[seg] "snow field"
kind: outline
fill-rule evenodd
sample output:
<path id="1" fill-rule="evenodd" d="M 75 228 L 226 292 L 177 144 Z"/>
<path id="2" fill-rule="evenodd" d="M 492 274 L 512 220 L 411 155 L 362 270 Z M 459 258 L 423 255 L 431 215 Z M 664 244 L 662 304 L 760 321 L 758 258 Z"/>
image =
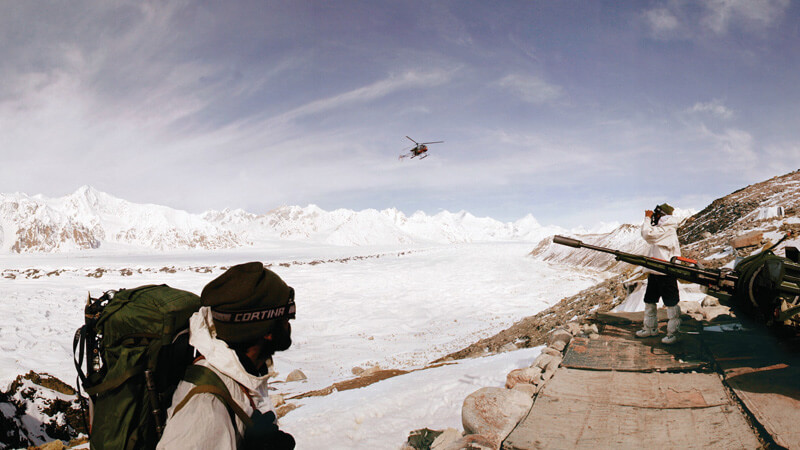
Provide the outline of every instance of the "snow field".
<path id="1" fill-rule="evenodd" d="M 76 376 L 72 358 L 72 337 L 82 322 L 87 291 L 96 296 L 109 289 L 161 283 L 200 294 L 203 286 L 222 273 L 221 266 L 255 260 L 273 263 L 272 269 L 296 289 L 297 319 L 292 322 L 294 346 L 275 356 L 275 392 L 288 396 L 320 389 L 353 377 L 353 367 L 416 370 L 429 362 L 503 330 L 521 318 L 532 315 L 604 278 L 603 273 L 574 271 L 528 258 L 530 243 L 490 243 L 452 245 L 382 253 L 382 257 L 342 260 L 348 250 L 337 247 L 326 247 L 239 252 L 196 253 L 126 257 L 114 254 L 105 258 L 27 257 L 3 258 L 4 267 L 40 268 L 43 273 L 57 268 L 68 269 L 57 276 L 0 278 L 0 382 L 5 387 L 18 375 L 31 370 L 48 373 L 74 385 Z M 413 429 L 427 427 L 460 427 L 461 404 L 467 394 L 486 385 L 502 386 L 508 371 L 531 364 L 537 351 L 528 349 L 405 374 L 359 389 L 299 400 L 302 406 L 284 416 L 281 425 L 298 438 L 298 448 L 398 448 Z M 304 371 L 309 380 L 290 383 L 281 382 L 294 368 Z M 97 267 L 114 268 L 99 278 L 85 276 Z M 121 276 L 118 268 L 134 268 L 131 276 Z M 349 248 L 350 255 L 365 255 L 364 249 Z M 340 258 L 337 262 L 306 264 L 311 261 Z M 175 273 L 157 271 L 164 266 L 175 266 Z M 211 267 L 211 273 L 195 272 L 195 267 Z M 286 261 L 300 261 L 287 267 L 277 264 Z"/>
<path id="2" fill-rule="evenodd" d="M 301 407 L 294 410 L 281 419 L 281 427 L 295 437 L 298 449 L 398 449 L 414 429 L 428 428 L 442 430 L 449 427 L 461 430 L 461 409 L 465 398 L 474 391 L 487 386 L 504 387 L 506 374 L 514 369 L 529 366 L 539 354 L 542 346 L 479 358 L 464 360 L 454 364 L 422 370 L 392 378 L 363 388 L 340 392 L 324 397 L 307 398 L 300 401 Z"/>

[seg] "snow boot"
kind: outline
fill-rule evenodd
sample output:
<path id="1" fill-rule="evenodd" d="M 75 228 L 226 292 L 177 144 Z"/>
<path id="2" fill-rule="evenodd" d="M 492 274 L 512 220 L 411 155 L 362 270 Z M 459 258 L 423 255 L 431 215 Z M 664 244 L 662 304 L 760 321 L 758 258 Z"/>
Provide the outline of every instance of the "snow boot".
<path id="1" fill-rule="evenodd" d="M 674 305 L 676 306 L 667 307 L 668 318 L 667 329 L 667 335 L 662 339 L 662 343 L 669 345 L 675 343 L 678 338 L 678 334 L 680 330 L 681 318 L 681 311 L 679 305 Z"/>
<path id="2" fill-rule="evenodd" d="M 643 328 L 635 333 L 636 337 L 640 338 L 644 338 L 658 335 L 657 308 L 657 304 L 645 303 L 645 306 L 643 322 Z"/>

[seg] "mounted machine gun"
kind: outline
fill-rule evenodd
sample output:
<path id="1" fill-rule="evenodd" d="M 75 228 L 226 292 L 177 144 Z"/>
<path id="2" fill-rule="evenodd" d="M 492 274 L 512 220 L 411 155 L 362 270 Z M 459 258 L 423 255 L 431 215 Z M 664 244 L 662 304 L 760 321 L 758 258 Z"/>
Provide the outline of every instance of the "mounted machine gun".
<path id="1" fill-rule="evenodd" d="M 681 257 L 674 257 L 669 261 L 624 252 L 603 247 L 586 244 L 579 240 L 561 236 L 554 236 L 553 243 L 576 248 L 585 248 L 614 255 L 616 260 L 647 268 L 679 279 L 704 286 L 708 295 L 719 298 L 722 304 L 729 306 L 740 319 L 748 319 L 771 326 L 788 328 L 794 333 L 800 333 L 800 260 L 800 253 L 796 247 L 785 247 L 786 257 L 779 257 L 771 251 L 791 235 L 787 234 L 780 240 L 769 248 L 736 263 L 733 269 L 724 268 L 716 269 L 703 268 L 697 261 Z"/>

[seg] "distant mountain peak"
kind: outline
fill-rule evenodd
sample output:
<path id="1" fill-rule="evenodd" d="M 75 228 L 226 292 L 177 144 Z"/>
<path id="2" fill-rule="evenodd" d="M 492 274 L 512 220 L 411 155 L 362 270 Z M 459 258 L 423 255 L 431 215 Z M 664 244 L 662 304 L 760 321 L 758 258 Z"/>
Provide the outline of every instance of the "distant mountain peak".
<path id="1" fill-rule="evenodd" d="M 118 245 L 158 251 L 184 249 L 210 249 L 233 248 L 290 240 L 332 245 L 407 245 L 439 243 L 494 241 L 537 241 L 561 229 L 556 227 L 542 227 L 531 214 L 514 223 L 504 223 L 487 217 L 478 218 L 463 210 L 457 212 L 441 211 L 431 217 L 419 211 L 408 217 L 396 208 L 353 210 L 341 209 L 326 211 L 313 203 L 306 206 L 281 206 L 263 214 L 253 214 L 241 209 L 226 209 L 195 214 L 158 205 L 138 204 L 117 198 L 84 184 L 68 196 L 52 199 L 39 196 L 33 198 L 23 194 L 0 194 L 0 236 L 3 250 L 13 252 L 54 252 L 92 249 Z"/>

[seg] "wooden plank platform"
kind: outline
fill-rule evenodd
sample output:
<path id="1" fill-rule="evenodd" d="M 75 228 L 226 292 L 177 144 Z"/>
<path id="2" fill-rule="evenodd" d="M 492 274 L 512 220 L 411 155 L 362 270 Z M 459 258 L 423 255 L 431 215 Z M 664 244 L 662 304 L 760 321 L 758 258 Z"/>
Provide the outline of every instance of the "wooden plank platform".
<path id="1" fill-rule="evenodd" d="M 680 340 L 672 346 L 663 345 L 660 340 L 663 335 L 639 340 L 634 335 L 637 326 L 614 325 L 606 324 L 597 339 L 574 337 L 565 354 L 562 367 L 595 370 L 638 371 L 638 372 L 699 370 L 708 367 L 709 359 L 703 350 L 698 334 L 682 334 Z"/>
<path id="2" fill-rule="evenodd" d="M 599 323 L 624 327 L 628 326 L 641 327 L 643 319 L 644 313 L 640 311 L 638 312 L 599 312 L 595 314 L 595 320 Z M 703 328 L 704 323 L 691 318 L 686 314 L 682 314 L 682 320 L 681 329 L 684 331 L 698 331 Z M 657 320 L 662 331 L 665 326 L 668 319 L 666 309 L 662 307 L 657 310 Z"/>
<path id="3" fill-rule="evenodd" d="M 738 324 L 724 326 L 727 331 L 716 332 L 704 329 L 703 324 L 695 321 L 675 346 L 662 345 L 659 337 L 638 340 L 634 335 L 641 322 L 641 313 L 615 313 L 598 316 L 599 337 L 575 337 L 567 348 L 562 365 L 537 395 L 529 413 L 505 441 L 502 448 L 506 450 L 548 448 L 754 448 L 768 447 L 800 448 L 800 337 L 779 339 L 764 328 L 746 330 Z"/>
<path id="4" fill-rule="evenodd" d="M 538 395 L 531 411 L 505 441 L 502 448 L 508 450 L 543 448 L 699 448 L 707 447 L 726 448 L 757 448 L 761 445 L 743 415 L 727 395 L 717 374 L 699 373 L 634 373 L 580 370 L 561 368 Z"/>
<path id="5" fill-rule="evenodd" d="M 707 333 L 705 340 L 717 363 L 722 370 L 726 382 L 755 418 L 778 445 L 787 448 L 800 448 L 800 356 L 795 348 L 788 348 L 785 342 L 778 341 L 775 337 L 760 330 L 751 330 L 732 333 Z"/>
<path id="6" fill-rule="evenodd" d="M 731 400 L 725 391 L 718 373 L 652 373 L 644 374 L 633 372 L 601 371 L 591 371 L 560 368 L 554 378 L 547 383 L 543 391 L 549 396 L 569 401 L 582 400 L 613 405 L 646 408 L 701 408 L 731 404 Z"/>

